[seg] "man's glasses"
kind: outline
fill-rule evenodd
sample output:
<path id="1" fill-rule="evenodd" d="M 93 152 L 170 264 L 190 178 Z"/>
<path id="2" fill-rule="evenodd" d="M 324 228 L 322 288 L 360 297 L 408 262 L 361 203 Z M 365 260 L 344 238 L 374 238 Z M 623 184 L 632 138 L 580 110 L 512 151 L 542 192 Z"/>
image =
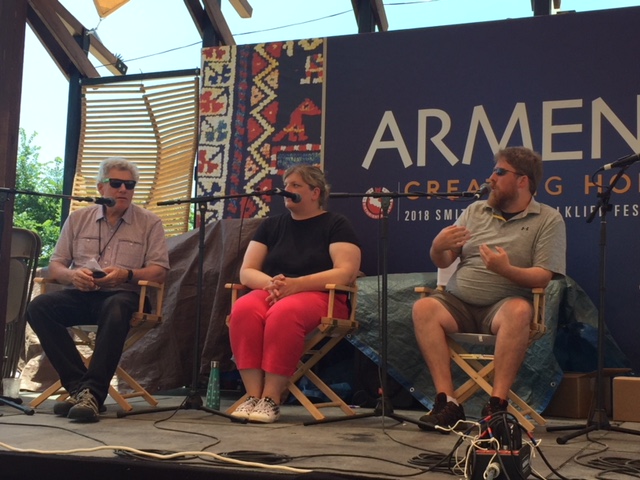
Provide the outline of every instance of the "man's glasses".
<path id="1" fill-rule="evenodd" d="M 106 183 L 108 182 L 111 187 L 117 189 L 119 189 L 124 183 L 126 190 L 131 190 L 135 188 L 137 182 L 134 180 L 123 180 L 107 178 L 102 181 L 102 183 Z"/>
<path id="2" fill-rule="evenodd" d="M 507 174 L 507 173 L 511 173 L 516 175 L 519 176 L 526 176 L 523 174 L 521 174 L 517 172 L 499 167 L 495 167 L 492 172 L 498 176 L 503 176 Z"/>

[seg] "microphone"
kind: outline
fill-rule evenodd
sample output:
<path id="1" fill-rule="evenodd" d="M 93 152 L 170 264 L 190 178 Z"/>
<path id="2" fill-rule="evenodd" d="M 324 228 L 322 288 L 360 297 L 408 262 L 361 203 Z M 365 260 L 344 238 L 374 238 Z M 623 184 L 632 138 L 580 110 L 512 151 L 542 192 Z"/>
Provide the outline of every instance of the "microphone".
<path id="1" fill-rule="evenodd" d="M 611 163 L 605 165 L 597 171 L 609 170 L 613 168 L 624 167 L 628 166 L 640 160 L 640 153 L 636 154 L 632 154 L 621 158 Z"/>
<path id="2" fill-rule="evenodd" d="M 296 193 L 292 193 L 285 190 L 279 188 L 275 188 L 275 189 L 258 192 L 261 194 L 266 195 L 279 195 L 284 197 L 289 198 L 295 203 L 299 203 L 302 199 L 300 195 Z"/>
<path id="3" fill-rule="evenodd" d="M 115 206 L 116 202 L 114 198 L 106 197 L 97 197 L 94 199 L 92 199 L 96 204 L 105 205 L 108 207 L 112 207 Z"/>
<path id="4" fill-rule="evenodd" d="M 491 187 L 489 183 L 483 183 L 473 196 L 474 199 L 476 200 L 480 199 L 491 191 Z"/>
<path id="5" fill-rule="evenodd" d="M 86 197 L 70 196 L 71 199 L 83 202 L 92 202 L 98 204 L 105 205 L 109 207 L 115 206 L 116 202 L 114 198 L 106 197 Z"/>

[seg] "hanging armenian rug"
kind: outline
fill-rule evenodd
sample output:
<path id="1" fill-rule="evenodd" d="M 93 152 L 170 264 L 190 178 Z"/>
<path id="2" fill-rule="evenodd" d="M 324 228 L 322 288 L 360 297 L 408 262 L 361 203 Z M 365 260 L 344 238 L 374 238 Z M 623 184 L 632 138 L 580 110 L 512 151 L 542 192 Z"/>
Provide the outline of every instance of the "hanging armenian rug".
<path id="1" fill-rule="evenodd" d="M 321 165 L 322 104 L 324 69 L 324 38 L 250 45 L 203 48 L 202 79 L 200 98 L 200 125 L 197 170 L 196 195 L 217 197 L 245 194 L 282 186 L 281 175 L 290 166 L 300 163 Z M 215 200 L 208 205 L 206 221 L 228 218 L 268 216 L 274 205 L 281 210 L 282 199 L 278 197 L 252 195 L 243 197 Z"/>

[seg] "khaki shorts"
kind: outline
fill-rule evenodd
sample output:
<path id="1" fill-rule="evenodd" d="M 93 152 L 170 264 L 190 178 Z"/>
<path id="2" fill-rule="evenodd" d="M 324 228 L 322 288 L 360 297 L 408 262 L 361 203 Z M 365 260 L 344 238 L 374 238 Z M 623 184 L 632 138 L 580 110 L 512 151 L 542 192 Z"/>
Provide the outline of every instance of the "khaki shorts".
<path id="1" fill-rule="evenodd" d="M 458 325 L 459 332 L 468 333 L 473 333 L 492 334 L 491 329 L 491 325 L 495 315 L 505 302 L 512 297 L 507 297 L 494 304 L 486 306 L 478 306 L 465 303 L 450 293 L 445 291 L 435 291 L 428 296 L 437 300 L 448 310 Z"/>

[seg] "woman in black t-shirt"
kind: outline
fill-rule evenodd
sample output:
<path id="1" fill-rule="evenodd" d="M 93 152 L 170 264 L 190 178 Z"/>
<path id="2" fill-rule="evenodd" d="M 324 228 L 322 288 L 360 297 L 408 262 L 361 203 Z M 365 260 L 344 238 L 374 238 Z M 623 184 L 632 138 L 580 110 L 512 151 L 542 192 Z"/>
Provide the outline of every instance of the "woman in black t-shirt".
<path id="1" fill-rule="evenodd" d="M 316 327 L 327 310 L 328 294 L 325 290 L 326 283 L 353 284 L 359 269 L 361 255 L 354 229 L 344 216 L 324 210 L 328 189 L 323 173 L 317 166 L 298 165 L 288 169 L 283 176 L 285 190 L 297 195 L 296 199 L 285 198 L 285 205 L 289 213 L 267 218 L 261 224 L 246 251 L 240 273 L 240 281 L 253 290 L 234 303 L 229 322 L 231 345 L 235 360 L 249 398 L 231 414 L 254 422 L 271 423 L 279 419 L 279 404 L 303 351 L 305 336 Z M 336 296 L 335 315 L 348 318 L 348 307 L 344 296 Z"/>

